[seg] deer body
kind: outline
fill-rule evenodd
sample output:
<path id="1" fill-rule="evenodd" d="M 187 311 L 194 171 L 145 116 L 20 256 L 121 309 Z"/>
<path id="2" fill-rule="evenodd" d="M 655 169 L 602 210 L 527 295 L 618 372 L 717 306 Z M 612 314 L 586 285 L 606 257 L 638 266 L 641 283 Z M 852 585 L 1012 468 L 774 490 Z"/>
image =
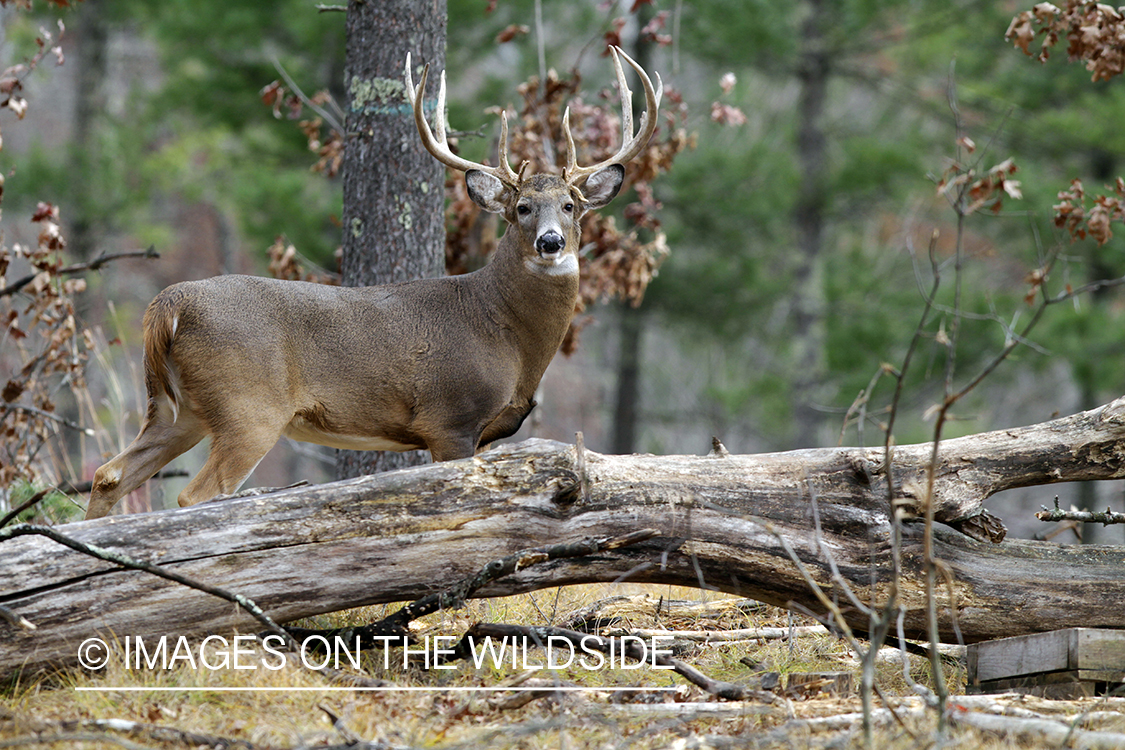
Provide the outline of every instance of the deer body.
<path id="1" fill-rule="evenodd" d="M 578 295 L 579 220 L 584 211 L 604 206 L 618 193 L 625 171 L 617 162 L 577 169 L 571 149 L 567 176 L 515 174 L 507 164 L 506 146 L 502 145 L 502 169 L 462 161 L 448 151 L 440 118 L 435 141 L 421 113 L 423 82 L 416 88 L 407 78 L 423 143 L 443 163 L 465 171 L 469 195 L 485 210 L 501 213 L 509 225 L 488 265 L 471 274 L 360 288 L 347 288 L 246 276 L 225 276 L 173 285 L 154 298 L 144 318 L 146 417 L 134 442 L 96 471 L 86 518 L 99 518 L 167 463 L 210 435 L 209 459 L 177 499 L 182 507 L 235 491 L 281 436 L 338 448 L 397 451 L 427 448 L 437 462 L 472 456 L 481 447 L 515 433 L 535 404 L 534 391 L 569 327 Z M 641 71 L 653 115 L 659 97 Z M 617 154 L 629 156 L 640 134 Z M 615 60 L 619 80 L 626 91 L 619 61 Z M 652 131 L 640 128 L 645 143 Z M 437 111 L 443 110 L 444 84 Z"/>

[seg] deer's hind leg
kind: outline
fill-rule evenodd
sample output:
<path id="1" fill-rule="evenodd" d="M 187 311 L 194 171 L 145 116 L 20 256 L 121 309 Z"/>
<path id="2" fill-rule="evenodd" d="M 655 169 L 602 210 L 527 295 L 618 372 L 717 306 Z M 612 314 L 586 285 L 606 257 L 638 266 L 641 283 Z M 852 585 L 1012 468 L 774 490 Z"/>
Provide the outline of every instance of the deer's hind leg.
<path id="1" fill-rule="evenodd" d="M 180 507 L 187 507 L 223 495 L 234 493 L 249 477 L 255 468 L 277 441 L 292 417 L 291 413 L 248 404 L 245 409 L 239 409 L 237 415 L 229 415 L 210 426 L 212 440 L 208 457 L 204 465 L 178 497 Z"/>
<path id="2" fill-rule="evenodd" d="M 137 436 L 126 449 L 99 468 L 95 474 L 85 519 L 105 517 L 120 499 L 137 488 L 172 460 L 196 445 L 208 433 L 205 427 L 191 411 L 182 411 L 176 416 L 165 396 L 150 401 L 147 415 Z"/>

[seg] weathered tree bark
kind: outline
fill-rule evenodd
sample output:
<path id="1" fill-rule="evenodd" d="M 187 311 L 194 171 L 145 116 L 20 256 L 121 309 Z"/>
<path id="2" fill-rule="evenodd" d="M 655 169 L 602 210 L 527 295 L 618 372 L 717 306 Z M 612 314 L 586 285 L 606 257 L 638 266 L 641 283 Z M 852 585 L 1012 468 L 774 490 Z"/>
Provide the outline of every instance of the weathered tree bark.
<path id="1" fill-rule="evenodd" d="M 868 602 L 885 594 L 892 568 L 886 463 L 881 449 L 817 449 L 751 456 L 605 456 L 546 441 L 528 441 L 462 460 L 257 497 L 220 501 L 178 510 L 100 519 L 60 528 L 75 539 L 113 549 L 251 598 L 279 621 L 364 605 L 413 599 L 450 586 L 499 557 L 530 547 L 651 528 L 661 533 L 652 540 L 606 554 L 537 564 L 482 589 L 482 595 L 497 596 L 566 584 L 625 580 L 710 587 L 782 606 L 794 601 L 815 610 L 818 605 L 777 538 L 780 534 L 822 585 L 832 588 L 827 553 L 855 592 Z M 979 512 L 986 497 L 1012 487 L 1125 476 L 1125 402 L 1124 398 L 1098 409 L 1039 425 L 950 440 L 942 444 L 936 475 L 936 554 L 953 572 L 958 624 L 966 642 L 1066 627 L 1125 627 L 1125 547 L 1067 547 L 1032 541 L 979 542 L 947 526 Z M 90 636 L 174 636 L 261 629 L 228 603 L 140 572 L 125 571 L 34 536 L 0 541 L 0 604 L 39 627 L 29 632 L 0 622 L 0 673 L 74 662 L 79 644 Z M 925 632 L 919 523 L 906 523 L 900 591 L 907 633 L 917 638 Z M 915 508 L 926 474 L 930 445 L 899 446 L 893 458 L 893 495 L 907 508 Z M 942 591 L 941 633 L 953 639 L 946 592 Z M 844 612 L 860 630 L 867 626 L 858 612 Z M 814 506 L 820 522 L 821 544 L 814 533 Z"/>
<path id="2" fill-rule="evenodd" d="M 398 0 L 394 2 L 348 2 L 345 86 L 348 93 L 347 131 L 355 136 L 348 138 L 342 172 L 344 194 L 342 275 L 345 286 L 385 284 L 445 274 L 444 168 L 422 147 L 406 96 L 403 72 L 408 51 L 417 66 L 429 63 L 435 72 L 445 69 L 446 0 Z M 428 452 L 418 451 L 403 453 L 338 451 L 337 478 L 344 478 L 428 462 Z M 429 112 L 433 106 L 431 93 L 427 99 Z"/>

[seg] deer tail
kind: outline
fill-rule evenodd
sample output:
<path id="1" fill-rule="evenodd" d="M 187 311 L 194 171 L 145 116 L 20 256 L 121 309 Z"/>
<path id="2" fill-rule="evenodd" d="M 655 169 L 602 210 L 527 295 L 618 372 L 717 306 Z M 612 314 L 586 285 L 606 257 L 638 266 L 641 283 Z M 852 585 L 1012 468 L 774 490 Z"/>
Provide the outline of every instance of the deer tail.
<path id="1" fill-rule="evenodd" d="M 181 402 L 181 396 L 174 365 L 169 357 L 178 327 L 182 294 L 173 287 L 162 291 L 150 304 L 144 316 L 144 371 L 150 418 L 155 417 L 154 411 L 158 408 L 159 396 L 166 395 L 171 407 L 173 423 L 178 418 Z"/>

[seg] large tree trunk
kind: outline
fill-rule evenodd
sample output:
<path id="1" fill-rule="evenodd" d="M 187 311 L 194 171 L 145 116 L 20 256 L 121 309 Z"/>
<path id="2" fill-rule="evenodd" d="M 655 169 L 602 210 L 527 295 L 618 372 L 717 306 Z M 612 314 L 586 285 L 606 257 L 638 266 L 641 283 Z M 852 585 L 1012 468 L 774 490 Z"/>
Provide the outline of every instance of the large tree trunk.
<path id="1" fill-rule="evenodd" d="M 105 82 L 107 78 L 107 55 L 109 40 L 109 26 L 105 16 L 107 10 L 102 0 L 94 0 L 78 8 L 78 40 L 76 50 L 77 63 L 72 143 L 69 172 L 75 196 L 68 212 L 70 221 L 69 248 L 79 260 L 90 260 L 97 254 L 96 245 L 105 232 L 105 222 L 99 215 L 101 211 L 94 208 L 99 190 L 95 176 L 99 160 L 101 125 L 106 110 L 105 93 Z"/>
<path id="2" fill-rule="evenodd" d="M 433 71 L 445 70 L 446 0 L 398 0 L 391 2 L 348 3 L 345 83 L 348 94 L 347 131 L 356 135 L 348 139 L 343 163 L 343 283 L 350 286 L 375 285 L 443 275 L 445 269 L 444 168 L 422 147 L 405 93 L 404 70 L 408 51 L 415 65 L 429 63 Z M 395 453 L 339 451 L 336 476 L 343 478 L 424 463 L 429 457 L 425 452 Z M 431 93 L 426 101 L 433 102 L 437 94 Z"/>
<path id="3" fill-rule="evenodd" d="M 636 448 L 641 386 L 642 346 L 644 330 L 644 313 L 626 303 L 621 305 L 618 321 L 618 346 L 617 379 L 614 406 L 613 427 L 610 448 L 610 453 L 623 454 L 634 452 Z"/>
<path id="4" fill-rule="evenodd" d="M 824 257 L 826 182 L 828 174 L 828 155 L 824 116 L 832 67 L 832 54 L 826 32 L 834 14 L 826 10 L 824 0 L 808 0 L 801 36 L 797 76 L 799 84 L 798 107 L 797 151 L 800 182 L 793 217 L 797 251 L 793 287 L 793 421 L 795 425 L 794 444 L 800 448 L 821 445 L 820 434 L 825 415 L 816 407 L 823 395 L 826 372 L 825 294 L 823 277 Z"/>
<path id="5" fill-rule="evenodd" d="M 567 584 L 626 580 L 704 586 L 780 605 L 796 602 L 817 611 L 820 607 L 778 539 L 783 538 L 823 586 L 833 587 L 827 553 L 862 600 L 884 596 L 892 569 L 886 464 L 880 449 L 822 449 L 750 456 L 606 456 L 547 441 L 527 441 L 467 459 L 260 497 L 227 500 L 171 511 L 111 517 L 61 527 L 71 537 L 156 563 L 183 575 L 250 597 L 279 622 L 362 605 L 413 599 L 448 587 L 514 550 L 655 528 L 655 539 L 613 552 L 535 565 L 488 585 L 480 595 L 498 596 Z M 1099 409 L 1039 425 L 950 440 L 943 443 L 936 475 L 936 554 L 953 571 L 959 627 L 966 642 L 1068 627 L 1125 627 L 1125 548 L 1092 546 L 1070 547 L 1035 541 L 979 542 L 948 526 L 980 511 L 987 496 L 1012 487 L 1125 476 L 1125 397 Z M 20 668 L 73 663 L 80 643 L 91 636 L 175 636 L 261 628 L 225 601 L 70 551 L 40 536 L 0 541 L 0 603 L 39 627 L 33 632 L 0 623 L 0 676 Z M 900 591 L 909 636 L 925 637 L 921 534 L 918 522 L 905 524 Z M 911 509 L 925 481 L 930 445 L 898 447 L 893 460 L 894 496 Z M 943 590 L 941 633 L 954 638 Z M 844 610 L 855 628 L 868 627 L 859 612 Z M 814 497 L 823 543 L 814 534 Z"/>

